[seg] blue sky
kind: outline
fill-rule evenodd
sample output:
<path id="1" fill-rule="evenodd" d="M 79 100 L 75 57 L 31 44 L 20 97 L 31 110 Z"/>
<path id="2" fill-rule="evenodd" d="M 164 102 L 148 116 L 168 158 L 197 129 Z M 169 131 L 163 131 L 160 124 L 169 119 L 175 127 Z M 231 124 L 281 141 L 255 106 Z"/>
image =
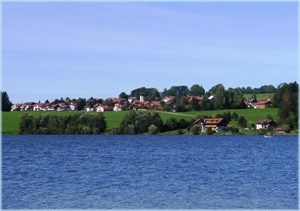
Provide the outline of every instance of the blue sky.
<path id="1" fill-rule="evenodd" d="M 12 102 L 43 101 L 67 96 L 73 98 L 83 97 L 88 98 L 92 96 L 104 98 L 116 96 L 124 90 L 127 94 L 132 90 L 143 86 L 157 88 L 161 91 L 173 85 L 186 85 L 201 84 L 206 90 L 221 82 L 226 88 L 247 86 L 256 87 L 268 84 L 278 85 L 282 82 L 290 82 L 298 80 L 298 24 L 297 3 L 272 2 L 268 3 L 257 2 L 245 3 L 232 2 L 216 3 L 201 2 L 195 3 L 115 3 L 85 3 L 81 2 L 71 3 L 18 3 L 2 3 L 2 42 L 3 46 L 2 89 L 7 91 Z"/>

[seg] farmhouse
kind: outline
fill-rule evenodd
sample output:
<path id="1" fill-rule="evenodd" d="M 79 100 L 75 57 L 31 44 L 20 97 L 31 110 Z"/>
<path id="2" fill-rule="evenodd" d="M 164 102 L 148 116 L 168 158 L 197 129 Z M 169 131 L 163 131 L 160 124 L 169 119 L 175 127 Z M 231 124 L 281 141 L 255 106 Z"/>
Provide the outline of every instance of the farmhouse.
<path id="1" fill-rule="evenodd" d="M 222 118 L 207 118 L 201 121 L 201 119 L 196 120 L 194 123 L 187 128 L 188 129 L 195 125 L 200 125 L 201 127 L 201 132 L 206 132 L 209 127 L 212 131 L 217 132 L 224 130 L 228 130 L 228 129 L 233 126 L 227 125 L 226 121 Z"/>
<path id="2" fill-rule="evenodd" d="M 244 101 L 248 108 L 252 108 L 256 105 L 257 101 L 255 98 L 246 98 L 245 101 Z"/>
<path id="3" fill-rule="evenodd" d="M 207 132 L 205 131 L 209 128 L 213 131 L 218 132 L 222 130 L 227 130 L 227 124 L 223 118 L 208 118 L 203 120 L 205 121 L 202 123 L 202 127 L 201 132 Z"/>
<path id="4" fill-rule="evenodd" d="M 259 100 L 254 107 L 254 108 L 258 108 L 263 109 L 264 108 L 268 108 L 272 107 L 272 105 L 271 101 L 267 100 Z"/>
<path id="5" fill-rule="evenodd" d="M 259 120 L 258 122 L 257 120 L 256 127 L 257 131 L 259 129 L 263 129 L 272 128 L 276 127 L 276 122 L 272 120 Z"/>

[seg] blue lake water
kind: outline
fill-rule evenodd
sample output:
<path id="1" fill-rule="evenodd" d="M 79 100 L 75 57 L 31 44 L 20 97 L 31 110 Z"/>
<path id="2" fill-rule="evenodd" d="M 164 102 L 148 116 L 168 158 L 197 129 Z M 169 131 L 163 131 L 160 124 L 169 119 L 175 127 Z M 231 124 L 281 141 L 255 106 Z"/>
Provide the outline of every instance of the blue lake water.
<path id="1" fill-rule="evenodd" d="M 282 136 L 269 139 L 259 136 L 57 136 L 21 136 L 3 135 L 2 140 L 2 208 L 9 209 L 54 209 L 58 208 L 81 209 L 91 208 L 100 209 L 146 209 L 150 208 L 161 209 L 227 209 L 243 208 L 286 209 L 298 209 L 298 136 Z"/>

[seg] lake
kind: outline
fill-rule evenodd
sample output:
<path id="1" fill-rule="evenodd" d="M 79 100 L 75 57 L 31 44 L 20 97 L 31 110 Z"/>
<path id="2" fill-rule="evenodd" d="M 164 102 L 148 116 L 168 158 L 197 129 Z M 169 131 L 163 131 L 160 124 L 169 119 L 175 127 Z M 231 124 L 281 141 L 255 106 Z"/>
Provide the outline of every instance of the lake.
<path id="1" fill-rule="evenodd" d="M 192 209 L 240 209 L 244 208 L 259 209 L 298 209 L 298 136 L 279 136 L 267 139 L 262 136 L 126 136 L 101 135 L 97 136 L 63 136 L 59 135 L 33 136 L 2 135 L 2 208 L 7 209 L 114 209 Z"/>

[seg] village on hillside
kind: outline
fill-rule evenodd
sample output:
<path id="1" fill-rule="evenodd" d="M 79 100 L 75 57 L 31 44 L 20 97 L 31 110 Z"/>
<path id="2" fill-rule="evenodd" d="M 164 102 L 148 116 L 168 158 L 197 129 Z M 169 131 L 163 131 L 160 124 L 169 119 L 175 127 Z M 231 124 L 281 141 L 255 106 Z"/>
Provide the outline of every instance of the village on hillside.
<path id="1" fill-rule="evenodd" d="M 100 98 L 91 98 L 86 101 L 86 104 L 81 110 L 78 106 L 78 101 L 68 101 L 60 100 L 63 102 L 55 103 L 51 103 L 47 102 L 45 103 L 37 102 L 16 103 L 11 106 L 11 111 L 74 111 L 97 112 L 112 111 L 139 110 L 141 109 L 146 110 L 150 109 L 153 110 L 160 110 L 172 112 L 176 112 L 176 104 L 171 101 L 176 97 L 174 96 L 169 96 L 165 97 L 160 100 L 150 101 L 144 100 L 144 96 L 140 95 L 139 100 L 135 97 L 129 97 L 128 99 L 114 98 L 110 98 L 106 99 L 103 103 L 93 103 L 92 100 L 97 102 Z M 253 98 L 246 98 L 244 101 L 248 108 L 253 108 L 257 109 L 266 108 L 271 108 L 272 104 L 271 99 L 262 100 L 258 100 Z M 204 96 L 191 96 L 189 95 L 185 97 L 188 104 L 195 100 L 199 103 L 204 100 Z M 211 100 L 215 97 L 212 95 L 207 99 Z"/>
<path id="2" fill-rule="evenodd" d="M 11 111 L 73 111 L 96 112 L 101 112 L 112 111 L 116 112 L 130 110 L 155 110 L 171 112 L 176 112 L 176 104 L 172 103 L 176 96 L 169 96 L 165 97 L 160 100 L 150 101 L 145 100 L 143 95 L 140 95 L 139 100 L 135 97 L 128 97 L 127 99 L 117 98 L 109 98 L 102 102 L 104 103 L 96 103 L 100 100 L 97 98 L 92 98 L 87 100 L 85 106 L 80 110 L 78 105 L 78 101 L 65 101 L 58 103 L 39 103 L 31 102 L 16 104 L 11 105 Z M 233 127 L 223 118 L 206 118 L 202 120 L 199 119 L 197 120 L 187 128 L 188 130 L 194 126 L 198 125 L 201 133 L 205 133 L 209 130 L 213 132 L 227 131 L 232 130 Z M 271 99 L 259 100 L 252 98 L 247 98 L 243 101 L 247 106 L 247 108 L 262 109 L 272 107 L 272 103 Z M 273 120 L 259 120 L 256 124 L 256 129 L 275 129 L 277 123 Z M 200 103 L 204 100 L 204 96 L 194 96 L 188 95 L 185 102 L 190 103 L 193 101 Z M 283 132 L 283 128 L 276 128 L 276 132 Z M 207 98 L 210 100 L 214 99 L 214 95 L 212 95 Z"/>

